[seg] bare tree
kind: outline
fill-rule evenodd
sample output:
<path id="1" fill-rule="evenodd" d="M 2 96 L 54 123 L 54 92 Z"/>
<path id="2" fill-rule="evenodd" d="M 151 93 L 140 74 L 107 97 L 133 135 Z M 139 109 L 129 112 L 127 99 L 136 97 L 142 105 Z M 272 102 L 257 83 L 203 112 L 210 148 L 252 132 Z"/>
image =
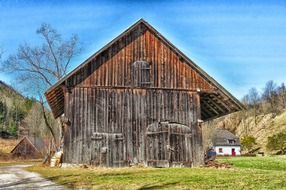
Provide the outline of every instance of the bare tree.
<path id="1" fill-rule="evenodd" d="M 249 96 L 248 94 L 249 100 L 249 106 L 253 109 L 254 115 L 254 122 L 256 126 L 257 120 L 257 116 L 259 107 L 259 103 L 260 99 L 259 94 L 256 88 L 251 88 L 249 91 Z"/>
<path id="2" fill-rule="evenodd" d="M 265 86 L 264 91 L 262 95 L 262 97 L 266 102 L 267 103 L 270 105 L 270 110 L 266 110 L 271 112 L 273 113 L 276 113 L 277 109 L 276 106 L 277 94 L 276 89 L 277 85 L 271 80 L 267 82 Z"/>
<path id="3" fill-rule="evenodd" d="M 247 95 L 246 95 L 242 98 L 242 102 L 246 109 L 241 111 L 240 114 L 241 112 L 240 116 L 241 114 L 241 122 L 243 123 L 243 127 L 246 134 L 248 134 L 249 130 L 249 128 L 248 124 L 246 124 L 245 120 L 248 116 L 248 111 L 250 108 L 250 98 L 248 93 Z"/>
<path id="4" fill-rule="evenodd" d="M 278 91 L 280 99 L 282 109 L 285 109 L 286 107 L 286 88 L 284 83 L 282 83 L 280 87 L 279 86 Z"/>
<path id="5" fill-rule="evenodd" d="M 26 43 L 19 46 L 17 53 L 9 56 L 8 59 L 1 64 L 1 70 L 5 72 L 14 74 L 15 78 L 24 90 L 28 90 L 30 94 L 34 95 L 38 95 L 42 106 L 42 110 L 43 116 L 45 120 L 46 125 L 50 131 L 54 139 L 55 143 L 57 142 L 55 135 L 52 128 L 47 119 L 46 110 L 44 106 L 45 103 L 43 93 L 58 80 L 64 76 L 68 71 L 70 66 L 71 60 L 80 50 L 78 47 L 78 39 L 76 35 L 72 35 L 70 39 L 66 40 L 63 40 L 60 34 L 48 24 L 42 24 L 40 28 L 35 31 L 41 38 L 42 42 L 41 46 L 32 47 L 32 46 Z"/>

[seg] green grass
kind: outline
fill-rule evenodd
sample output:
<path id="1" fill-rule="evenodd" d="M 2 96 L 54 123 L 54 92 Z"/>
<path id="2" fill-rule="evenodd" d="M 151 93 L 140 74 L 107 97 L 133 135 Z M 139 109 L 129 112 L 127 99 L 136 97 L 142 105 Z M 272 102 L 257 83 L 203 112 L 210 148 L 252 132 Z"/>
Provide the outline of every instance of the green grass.
<path id="1" fill-rule="evenodd" d="M 220 158 L 218 159 L 222 162 L 226 162 L 231 163 L 237 168 L 245 168 L 258 169 L 265 170 L 282 171 L 286 171 L 286 157 L 284 156 L 271 156 L 273 157 L 267 156 L 269 157 L 226 157 Z"/>
<path id="2" fill-rule="evenodd" d="M 63 169 L 57 168 L 50 168 L 35 166 L 28 168 L 29 171 L 37 172 L 50 179 L 58 183 L 66 185 L 72 188 L 85 187 L 95 189 L 237 189 L 286 189 L 286 157 L 258 157 L 246 158 L 243 157 L 239 158 L 220 158 L 219 161 L 229 162 L 233 164 L 233 168 L 229 169 L 199 168 L 117 168 L 113 169 L 109 168 L 96 168 L 92 169 L 70 168 Z"/>

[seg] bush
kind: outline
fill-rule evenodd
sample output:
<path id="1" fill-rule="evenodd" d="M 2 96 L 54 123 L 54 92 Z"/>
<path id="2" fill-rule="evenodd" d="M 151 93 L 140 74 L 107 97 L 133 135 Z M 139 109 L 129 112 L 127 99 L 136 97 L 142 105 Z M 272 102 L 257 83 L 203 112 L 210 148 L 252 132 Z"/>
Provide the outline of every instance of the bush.
<path id="1" fill-rule="evenodd" d="M 270 137 L 268 137 L 268 141 L 266 146 L 268 150 L 273 151 L 278 151 L 282 153 L 280 154 L 286 154 L 286 131 L 284 131 L 279 133 L 278 133 Z"/>
<path id="2" fill-rule="evenodd" d="M 253 149 L 256 144 L 256 140 L 253 136 L 246 135 L 245 137 L 244 135 L 241 139 L 241 143 L 243 151 L 244 150 L 251 151 L 249 150 Z"/>

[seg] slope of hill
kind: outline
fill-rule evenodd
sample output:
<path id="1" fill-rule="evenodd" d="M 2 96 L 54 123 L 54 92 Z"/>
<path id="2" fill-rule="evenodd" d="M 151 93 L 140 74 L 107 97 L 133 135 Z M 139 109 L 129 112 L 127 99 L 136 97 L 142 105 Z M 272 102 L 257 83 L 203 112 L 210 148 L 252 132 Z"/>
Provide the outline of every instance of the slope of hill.
<path id="1" fill-rule="evenodd" d="M 3 135 L 3 131 L 12 135 L 13 136 L 17 137 L 20 128 L 24 128 L 31 127 L 36 121 L 36 125 L 40 126 L 42 122 L 41 121 L 41 117 L 37 118 L 37 114 L 41 113 L 39 105 L 35 100 L 27 98 L 22 95 L 9 85 L 1 81 L 0 82 L 0 131 Z"/>
<path id="2" fill-rule="evenodd" d="M 286 130 L 286 110 L 284 110 L 277 115 L 271 113 L 258 115 L 255 119 L 249 112 L 246 112 L 246 116 L 244 116 L 242 120 L 241 113 L 234 113 L 221 118 L 215 120 L 206 124 L 209 128 L 210 127 L 224 128 L 232 132 L 241 138 L 246 135 L 253 136 L 256 140 L 257 145 L 255 146 L 261 148 L 261 151 L 268 152 L 266 146 L 268 138 L 276 134 Z"/>

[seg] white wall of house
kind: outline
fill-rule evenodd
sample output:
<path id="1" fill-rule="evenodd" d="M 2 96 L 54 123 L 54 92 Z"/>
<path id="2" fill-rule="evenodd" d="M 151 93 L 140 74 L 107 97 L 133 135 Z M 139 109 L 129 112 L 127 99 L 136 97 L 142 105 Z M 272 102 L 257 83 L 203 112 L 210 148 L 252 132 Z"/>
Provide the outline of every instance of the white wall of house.
<path id="1" fill-rule="evenodd" d="M 215 150 L 218 156 L 219 155 L 227 155 L 231 156 L 232 154 L 232 149 L 234 149 L 235 153 L 236 157 L 237 156 L 241 155 L 240 148 L 240 146 L 215 146 Z M 220 150 L 221 148 L 221 152 Z"/>

